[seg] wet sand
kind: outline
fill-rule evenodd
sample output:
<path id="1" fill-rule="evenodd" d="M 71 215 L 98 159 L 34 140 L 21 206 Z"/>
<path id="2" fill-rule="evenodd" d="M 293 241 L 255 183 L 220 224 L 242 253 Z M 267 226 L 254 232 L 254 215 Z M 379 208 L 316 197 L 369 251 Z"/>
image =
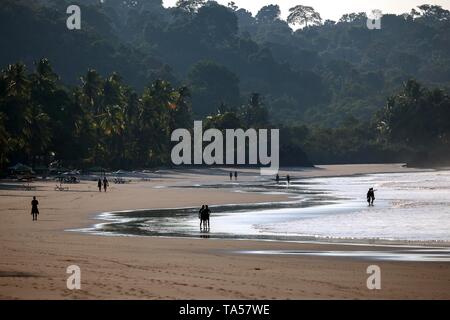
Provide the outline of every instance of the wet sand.
<path id="1" fill-rule="evenodd" d="M 296 255 L 268 255 L 246 254 L 241 251 L 291 250 L 296 251 L 326 250 L 335 251 L 357 250 L 362 251 L 376 250 L 371 246 L 357 246 L 334 244 L 300 243 L 231 240 L 101 236 L 64 231 L 70 229 L 87 227 L 97 222 L 92 219 L 100 212 L 122 210 L 198 206 L 206 202 L 210 204 L 251 203 L 289 200 L 287 195 L 236 193 L 226 189 L 213 189 L 163 188 L 167 186 L 180 186 L 204 182 L 227 182 L 227 172 L 217 169 L 203 170 L 167 171 L 152 176 L 150 181 L 136 181 L 123 185 L 112 185 L 108 193 L 99 193 L 94 182 L 84 182 L 70 186 L 70 191 L 62 192 L 54 190 L 55 182 L 35 182 L 36 191 L 24 191 L 20 184 L 0 182 L 0 299 L 330 299 L 344 298 L 349 299 L 386 299 L 450 298 L 450 262 L 391 262 L 349 258 Z M 315 169 L 302 169 L 290 172 L 292 177 L 329 176 L 410 170 L 396 165 L 362 165 L 358 166 L 328 166 Z M 66 267 L 74 264 L 81 268 L 81 291 L 71 291 L 66 288 Z M 367 290 L 367 267 L 372 264 L 380 265 L 382 275 L 382 290 Z M 33 195 L 38 197 L 41 212 L 38 223 L 31 221 L 30 202 Z M 258 170 L 240 170 L 239 180 L 254 181 L 259 179 Z"/>

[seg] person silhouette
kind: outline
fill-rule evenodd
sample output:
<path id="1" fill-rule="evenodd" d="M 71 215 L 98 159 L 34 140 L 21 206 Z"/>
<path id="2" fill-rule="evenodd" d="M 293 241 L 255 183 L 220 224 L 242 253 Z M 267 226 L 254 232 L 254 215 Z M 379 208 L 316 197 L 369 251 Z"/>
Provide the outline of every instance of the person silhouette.
<path id="1" fill-rule="evenodd" d="M 287 179 L 287 183 L 289 186 L 290 182 L 290 177 L 288 174 L 286 178 Z"/>
<path id="2" fill-rule="evenodd" d="M 199 211 L 198 216 L 198 217 L 200 221 L 200 230 L 202 230 L 203 216 L 203 212 L 205 209 L 205 205 L 202 205 L 202 206 Z"/>
<path id="3" fill-rule="evenodd" d="M 108 191 L 107 190 L 108 185 L 109 187 L 108 179 L 107 181 L 106 175 L 103 180 L 103 184 L 104 192 Z"/>
<path id="4" fill-rule="evenodd" d="M 238 174 L 238 173 L 236 170 L 234 173 L 235 180 L 237 180 Z"/>
<path id="5" fill-rule="evenodd" d="M 205 205 L 205 208 L 203 212 L 204 226 L 205 229 L 205 222 L 206 224 L 206 230 L 210 230 L 210 216 L 211 212 L 208 206 L 209 205 Z"/>
<path id="6" fill-rule="evenodd" d="M 373 203 L 375 199 L 375 196 L 374 191 L 376 191 L 372 188 L 370 188 L 367 193 L 367 201 L 369 204 L 369 206 L 373 206 Z"/>
<path id="7" fill-rule="evenodd" d="M 230 181 L 232 181 L 233 175 L 233 173 L 231 172 L 229 173 Z"/>
<path id="8" fill-rule="evenodd" d="M 39 212 L 38 207 L 39 203 L 35 196 L 33 196 L 33 200 L 31 202 L 32 207 L 31 212 L 31 216 L 32 214 L 33 221 L 37 221 L 37 217 L 39 214 Z"/>
<path id="9" fill-rule="evenodd" d="M 100 193 L 102 190 L 102 182 L 100 178 L 98 180 L 98 187 Z"/>
<path id="10" fill-rule="evenodd" d="M 276 176 L 276 183 L 279 184 L 279 179 L 280 181 L 279 175 L 278 173 Z"/>

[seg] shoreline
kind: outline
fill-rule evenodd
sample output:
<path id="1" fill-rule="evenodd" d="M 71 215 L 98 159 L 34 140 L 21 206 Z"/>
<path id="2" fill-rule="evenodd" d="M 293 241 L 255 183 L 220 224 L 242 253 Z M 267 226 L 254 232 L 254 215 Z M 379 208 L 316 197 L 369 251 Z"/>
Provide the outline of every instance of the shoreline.
<path id="1" fill-rule="evenodd" d="M 143 208 L 132 210 L 108 211 L 94 214 L 91 220 L 95 222 L 84 228 L 73 228 L 68 231 L 100 235 L 119 236 L 154 237 L 182 239 L 207 237 L 218 240 L 271 241 L 299 243 L 306 244 L 310 243 L 319 244 L 352 245 L 369 246 L 430 248 L 434 247 L 445 248 L 450 246 L 450 239 L 415 239 L 380 237 L 322 236 L 287 232 L 252 234 L 214 232 L 210 234 L 205 234 L 189 231 L 175 231 L 167 233 L 126 232 L 118 228 L 109 229 L 108 226 L 122 225 L 134 221 L 138 222 L 143 217 L 154 219 L 168 218 L 177 212 L 197 211 L 198 207 L 188 206 L 177 206 L 166 208 Z M 314 201 L 303 197 L 303 192 L 297 193 L 295 186 L 288 191 L 284 191 L 284 185 L 273 185 L 272 179 L 258 180 L 259 189 L 253 184 L 244 183 L 230 188 L 234 192 L 257 194 L 275 194 L 286 195 L 289 199 L 281 201 L 254 203 L 229 203 L 210 207 L 220 211 L 214 211 L 220 216 L 232 212 L 243 212 L 255 211 L 262 213 L 273 210 L 279 210 L 284 208 L 311 209 L 316 208 L 323 211 L 333 210 L 332 207 L 345 204 L 348 199 L 331 196 L 329 200 Z M 227 183 L 208 183 L 185 186 L 177 186 L 165 185 L 165 189 L 176 188 L 195 190 L 203 190 L 210 186 L 214 189 L 228 189 Z M 337 177 L 342 178 L 372 176 L 381 174 L 402 173 L 401 171 L 390 170 L 373 173 L 357 173 L 349 175 L 326 175 L 327 179 Z M 316 177 L 302 177 L 298 179 L 292 179 L 292 182 L 306 180 L 323 179 L 323 175 Z M 424 173 L 437 170 L 421 170 L 413 172 Z M 305 199 L 311 204 L 302 207 Z M 324 195 L 330 192 L 324 190 Z M 269 191 L 274 187 L 276 191 Z M 308 188 L 304 190 L 315 191 Z"/>
<path id="2" fill-rule="evenodd" d="M 164 173 L 160 178 L 120 185 L 111 185 L 111 191 L 99 193 L 92 181 L 70 186 L 70 192 L 54 192 L 54 182 L 36 182 L 37 190 L 32 192 L 17 188 L 3 188 L 0 182 L 0 256 L 0 299 L 356 299 L 449 299 L 450 264 L 443 262 L 411 262 L 377 261 L 383 273 L 383 290 L 368 290 L 365 285 L 367 277 L 366 268 L 372 261 L 337 257 L 235 255 L 230 252 L 253 250 L 318 250 L 370 250 L 375 248 L 365 245 L 298 243 L 268 241 L 147 237 L 100 236 L 63 230 L 91 225 L 96 214 L 101 212 L 137 209 L 141 208 L 196 207 L 207 199 L 210 204 L 274 202 L 289 200 L 289 196 L 231 192 L 225 189 L 207 189 L 200 191 L 184 188 L 154 188 L 155 186 L 193 184 L 203 181 L 227 182 L 225 175 L 211 175 L 208 171 Z M 66 289 L 66 267 L 74 264 L 80 266 L 82 273 L 82 290 L 74 291 Z M 38 222 L 32 223 L 29 211 L 29 202 L 32 195 L 39 197 L 41 213 Z M 374 171 L 399 170 L 398 166 L 355 166 L 355 173 L 368 169 L 370 175 Z M 323 170 L 321 174 L 347 174 L 352 167 L 331 166 Z M 260 178 L 242 173 L 239 179 L 252 182 Z"/>
<path id="3" fill-rule="evenodd" d="M 413 240 L 399 239 L 369 238 L 349 238 L 317 237 L 311 240 L 301 239 L 309 236 L 297 236 L 288 234 L 286 235 L 267 235 L 267 238 L 236 237 L 207 237 L 211 240 L 250 241 L 262 241 L 286 243 L 311 244 L 321 244 L 349 246 L 378 247 L 409 248 L 450 248 L 450 241 L 446 240 Z M 91 220 L 100 222 L 91 224 L 87 227 L 66 229 L 63 231 L 102 236 L 115 237 L 159 238 L 176 239 L 201 239 L 201 235 L 183 235 L 140 235 L 129 233 L 125 233 L 102 231 L 96 226 L 113 224 L 116 220 L 126 220 L 131 218 L 123 216 L 115 220 L 101 217 L 103 216 L 112 216 L 116 214 L 165 210 L 171 210 L 196 209 L 196 207 L 176 207 L 172 208 L 160 208 L 112 211 L 92 214 Z M 280 238 L 293 238 L 291 239 L 282 239 Z M 227 204 L 232 206 L 237 204 Z M 246 205 L 245 203 L 240 205 Z"/>

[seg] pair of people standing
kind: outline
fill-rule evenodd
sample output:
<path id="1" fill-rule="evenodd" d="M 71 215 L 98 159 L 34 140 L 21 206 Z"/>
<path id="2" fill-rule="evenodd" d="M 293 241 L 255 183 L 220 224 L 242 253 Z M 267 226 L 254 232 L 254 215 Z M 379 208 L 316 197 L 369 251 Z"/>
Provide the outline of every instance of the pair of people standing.
<path id="1" fill-rule="evenodd" d="M 234 173 L 234 177 L 236 181 L 237 180 L 238 174 L 236 170 Z M 229 173 L 230 181 L 231 181 L 233 177 L 233 172 L 231 172 Z"/>
<path id="2" fill-rule="evenodd" d="M 202 205 L 202 207 L 199 211 L 200 226 L 200 230 L 208 230 L 210 229 L 210 216 L 211 212 L 208 206 L 209 205 Z M 202 228 L 203 225 L 203 229 Z"/>
<path id="3" fill-rule="evenodd" d="M 108 191 L 107 190 L 108 185 L 109 187 L 109 183 L 105 176 L 102 183 L 102 180 L 100 179 L 98 179 L 98 188 L 100 193 L 102 189 L 102 185 L 104 189 L 104 192 Z"/>

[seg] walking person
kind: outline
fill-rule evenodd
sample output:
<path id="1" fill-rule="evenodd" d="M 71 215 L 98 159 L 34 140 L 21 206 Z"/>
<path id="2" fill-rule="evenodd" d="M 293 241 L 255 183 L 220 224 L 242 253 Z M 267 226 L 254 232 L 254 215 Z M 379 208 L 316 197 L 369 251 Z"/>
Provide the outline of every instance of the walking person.
<path id="1" fill-rule="evenodd" d="M 200 230 L 202 230 L 203 216 L 203 212 L 205 209 L 205 205 L 202 205 L 202 206 L 199 211 L 198 216 L 198 217 L 200 221 Z"/>
<path id="2" fill-rule="evenodd" d="M 231 172 L 229 173 L 230 181 L 232 181 L 233 175 L 233 173 Z"/>
<path id="3" fill-rule="evenodd" d="M 276 183 L 279 184 L 279 179 L 280 181 L 279 175 L 280 174 L 276 174 Z"/>
<path id="4" fill-rule="evenodd" d="M 370 188 L 367 193 L 367 201 L 369 204 L 369 206 L 373 206 L 373 203 L 375 199 L 375 193 L 374 195 L 375 190 L 372 188 Z"/>
<path id="5" fill-rule="evenodd" d="M 109 183 L 106 177 L 106 175 L 103 180 L 103 184 L 104 192 L 108 191 L 107 190 L 108 185 L 109 187 Z"/>
<path id="6" fill-rule="evenodd" d="M 31 202 L 32 207 L 31 211 L 32 219 L 33 221 L 37 221 L 37 217 L 39 214 L 38 206 L 39 204 L 38 199 L 37 201 L 35 196 L 34 196 L 32 201 Z"/>
<path id="7" fill-rule="evenodd" d="M 287 175 L 286 180 L 287 178 L 287 185 L 291 184 L 290 183 L 290 175 Z"/>
<path id="8" fill-rule="evenodd" d="M 98 180 L 98 187 L 100 193 L 102 190 L 102 182 L 100 178 Z"/>
<path id="9" fill-rule="evenodd" d="M 236 170 L 234 173 L 235 180 L 237 180 L 238 174 Z"/>

